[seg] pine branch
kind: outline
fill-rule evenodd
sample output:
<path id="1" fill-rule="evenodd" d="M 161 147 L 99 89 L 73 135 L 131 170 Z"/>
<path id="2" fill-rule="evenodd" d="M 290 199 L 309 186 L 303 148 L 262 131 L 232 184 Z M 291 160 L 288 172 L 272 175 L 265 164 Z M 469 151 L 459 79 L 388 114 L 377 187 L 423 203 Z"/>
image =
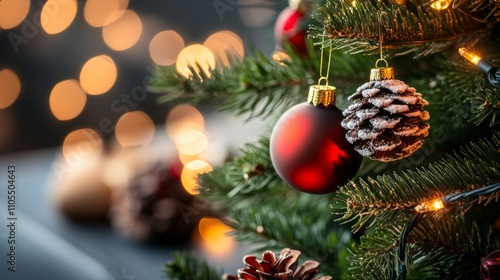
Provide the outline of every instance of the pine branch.
<path id="1" fill-rule="evenodd" d="M 473 111 L 471 112 L 475 114 L 473 120 L 475 125 L 480 125 L 489 120 L 489 126 L 494 126 L 500 123 L 500 90 L 496 88 L 490 89 L 485 89 L 479 93 L 473 98 L 469 99 L 473 105 Z"/>
<path id="2" fill-rule="evenodd" d="M 209 266 L 205 260 L 201 260 L 196 256 L 189 253 L 182 252 L 177 252 L 173 254 L 173 260 L 165 264 L 165 273 L 168 279 L 175 280 L 221 280 L 222 273 Z"/>
<path id="3" fill-rule="evenodd" d="M 396 55 L 406 54 L 411 52 L 415 53 L 415 57 L 421 57 L 438 52 L 452 45 L 472 45 L 490 33 L 494 23 L 498 22 L 498 17 L 494 16 L 500 5 L 492 1 L 462 1 L 459 7 L 438 11 L 431 8 L 428 1 L 409 1 L 406 5 L 388 4 L 382 2 L 356 1 L 354 7 L 351 0 L 342 0 L 338 1 L 329 1 L 317 9 L 319 13 L 316 17 L 321 27 L 311 27 L 311 34 L 319 42 L 326 31 L 326 41 L 324 45 L 345 50 L 346 53 L 353 54 L 359 53 L 374 54 L 379 51 L 379 15 L 384 11 L 388 17 L 382 17 L 382 27 L 383 45 L 385 49 Z"/>
<path id="4" fill-rule="evenodd" d="M 360 179 L 358 183 L 352 182 L 341 188 L 336 194 L 332 207 L 337 214 L 342 215 L 339 221 L 356 221 L 353 230 L 357 231 L 366 224 L 375 225 L 379 228 L 405 218 L 407 210 L 411 210 L 416 204 L 449 194 L 456 193 L 481 187 L 500 181 L 500 133 L 496 133 L 491 141 L 484 140 L 473 143 L 433 164 L 411 171 L 380 176 L 376 178 Z M 499 194 L 494 194 L 489 197 L 470 201 L 462 205 L 462 209 L 466 209 L 472 205 L 492 199 Z"/>
<path id="5" fill-rule="evenodd" d="M 491 227 L 479 228 L 475 222 L 466 222 L 471 217 L 465 217 L 454 211 L 443 214 L 435 214 L 424 219 L 413 231 L 407 239 L 407 254 L 410 258 L 408 262 L 408 279 L 476 279 L 479 274 L 479 262 L 484 256 L 500 247 L 500 238 Z M 403 226 L 400 220 L 399 222 L 362 237 L 359 246 L 355 246 L 350 252 L 349 260 L 351 263 L 349 279 L 387 279 L 395 267 L 397 242 Z M 408 217 L 403 221 L 409 221 Z"/>
<path id="6" fill-rule="evenodd" d="M 248 119 L 256 117 L 266 117 L 270 115 L 280 115 L 286 109 L 298 103 L 306 100 L 310 84 L 317 83 L 319 76 L 320 57 L 318 48 L 314 49 L 310 41 L 308 57 L 299 56 L 291 47 L 286 48 L 291 59 L 278 62 L 258 52 L 253 56 L 248 56 L 241 60 L 237 59 L 231 59 L 229 67 L 220 66 L 209 70 L 209 73 L 202 72 L 187 78 L 177 73 L 175 66 L 163 67 L 157 67 L 155 76 L 149 81 L 149 90 L 163 95 L 157 100 L 161 102 L 201 104 L 216 106 L 216 110 L 229 111 L 238 115 L 249 114 Z M 368 58 L 359 56 L 357 57 L 343 56 L 338 53 L 334 53 L 330 78 L 330 83 L 338 87 L 339 105 L 342 105 L 347 96 L 353 89 L 345 91 L 347 85 L 355 81 L 360 81 L 366 78 L 370 66 L 373 62 Z M 328 52 L 326 50 L 324 56 L 326 61 Z M 326 68 L 322 71 L 326 72 Z"/>

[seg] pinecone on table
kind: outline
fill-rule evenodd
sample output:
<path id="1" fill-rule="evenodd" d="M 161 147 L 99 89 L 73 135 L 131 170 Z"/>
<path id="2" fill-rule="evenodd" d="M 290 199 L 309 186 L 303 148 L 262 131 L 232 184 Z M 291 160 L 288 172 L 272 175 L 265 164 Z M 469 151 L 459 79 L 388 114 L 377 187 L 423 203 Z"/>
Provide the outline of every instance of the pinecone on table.
<path id="1" fill-rule="evenodd" d="M 172 172 L 172 163 L 161 161 L 155 163 L 136 174 L 130 181 L 126 187 L 114 193 L 110 214 L 110 219 L 113 226 L 118 232 L 127 237 L 138 241 L 177 242 L 188 241 L 202 214 L 200 210 L 193 206 L 194 197 L 183 189 L 179 177 Z M 185 218 L 182 211 L 186 212 Z"/>
<path id="2" fill-rule="evenodd" d="M 354 145 L 355 150 L 362 155 L 375 160 L 387 162 L 407 157 L 423 145 L 423 138 L 427 136 L 430 126 L 426 122 L 430 117 L 429 113 L 422 108 L 428 103 L 416 89 L 407 85 L 402 81 L 394 79 L 374 81 L 368 82 L 359 87 L 354 94 L 349 97 L 353 102 L 347 109 L 343 111 L 344 119 L 341 124 L 347 131 L 346 137 L 347 141 Z"/>
<path id="3" fill-rule="evenodd" d="M 238 276 L 234 276 L 225 274 L 222 278 L 224 280 L 330 280 L 333 278 L 329 276 L 324 276 L 316 277 L 319 270 L 320 262 L 309 260 L 305 261 L 302 265 L 298 266 L 298 260 L 301 252 L 297 250 L 293 250 L 286 248 L 281 251 L 280 255 L 276 257 L 275 253 L 271 251 L 265 251 L 262 255 L 262 260 L 258 260 L 256 256 L 248 255 L 243 258 L 243 262 L 247 265 L 245 268 L 238 269 Z"/>

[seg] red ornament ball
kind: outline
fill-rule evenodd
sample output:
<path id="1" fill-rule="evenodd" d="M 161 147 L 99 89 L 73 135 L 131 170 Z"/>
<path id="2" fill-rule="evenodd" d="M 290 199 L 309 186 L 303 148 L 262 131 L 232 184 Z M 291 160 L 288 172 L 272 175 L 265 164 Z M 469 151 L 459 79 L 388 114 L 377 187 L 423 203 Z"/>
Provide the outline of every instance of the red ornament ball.
<path id="1" fill-rule="evenodd" d="M 500 250 L 496 250 L 489 254 L 484 258 L 482 259 L 481 264 L 480 271 L 481 279 L 484 280 L 500 280 Z"/>
<path id="2" fill-rule="evenodd" d="M 317 106 L 304 102 L 289 109 L 278 121 L 273 129 L 270 141 L 270 153 L 273 166 L 280 177 L 289 184 L 300 191 L 316 194 L 322 194 L 336 191 L 338 187 L 348 182 L 357 172 L 363 159 L 345 139 L 346 130 L 340 124 L 343 117 L 341 111 L 334 106 L 326 108 Z"/>
<path id="3" fill-rule="evenodd" d="M 290 6 L 286 8 L 279 14 L 274 27 L 274 33 L 277 50 L 284 51 L 284 44 L 288 42 L 301 54 L 305 55 L 307 52 L 306 42 L 307 30 L 307 25 L 303 23 L 308 13 L 309 13 L 312 7 L 312 1 L 291 1 L 299 3 L 290 3 Z"/>

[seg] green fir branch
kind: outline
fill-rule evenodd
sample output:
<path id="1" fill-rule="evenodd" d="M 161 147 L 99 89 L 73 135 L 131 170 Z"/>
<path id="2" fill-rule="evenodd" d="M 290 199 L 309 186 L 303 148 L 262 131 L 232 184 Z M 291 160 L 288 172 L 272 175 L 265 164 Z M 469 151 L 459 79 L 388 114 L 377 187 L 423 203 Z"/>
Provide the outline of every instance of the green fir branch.
<path id="1" fill-rule="evenodd" d="M 408 210 L 412 210 L 414 206 L 424 201 L 428 201 L 447 194 L 451 194 L 479 188 L 500 181 L 500 133 L 496 133 L 491 141 L 484 140 L 473 143 L 433 164 L 419 168 L 415 171 L 409 171 L 380 176 L 376 178 L 361 179 L 357 182 L 351 182 L 340 189 L 336 194 L 332 207 L 337 215 L 341 215 L 338 221 L 355 221 L 352 231 L 357 231 L 366 224 L 375 225 L 380 228 L 404 218 Z M 463 210 L 481 201 L 490 201 L 486 199 L 475 199 L 467 202 L 462 206 Z M 498 195 L 493 193 L 490 198 Z"/>
<path id="2" fill-rule="evenodd" d="M 499 18 L 487 14 L 498 10 L 499 4 L 492 1 L 481 1 L 482 6 L 477 7 L 475 2 L 471 6 L 463 5 L 459 8 L 438 11 L 431 8 L 428 1 L 408 1 L 408 5 L 401 5 L 381 2 L 341 0 L 339 1 L 329 1 L 324 5 L 319 5 L 317 19 L 321 27 L 311 26 L 311 35 L 319 41 L 325 36 L 325 46 L 332 46 L 337 49 L 341 49 L 350 54 L 362 53 L 369 54 L 376 54 L 379 50 L 379 44 L 380 24 L 382 28 L 383 43 L 384 49 L 396 55 L 406 54 L 411 52 L 415 53 L 415 57 L 421 57 L 441 51 L 452 45 L 473 45 L 489 33 Z M 378 18 L 384 11 L 388 15 Z"/>
<path id="3" fill-rule="evenodd" d="M 494 126 L 500 123 L 500 90 L 497 88 L 490 89 L 486 88 L 474 97 L 469 99 L 473 106 L 473 112 L 474 116 L 472 120 L 476 125 L 480 125 L 485 122 L 488 122 L 490 127 Z"/>
<path id="4" fill-rule="evenodd" d="M 173 280 L 218 280 L 222 279 L 222 273 L 213 268 L 204 260 L 200 260 L 199 257 L 193 254 L 184 252 L 177 252 L 173 254 L 173 260 L 165 264 L 164 271 L 167 278 Z"/>
<path id="5" fill-rule="evenodd" d="M 491 227 L 481 228 L 474 222 L 466 222 L 467 218 L 458 211 L 444 213 L 436 213 L 425 218 L 413 231 L 407 239 L 407 264 L 408 270 L 407 279 L 476 279 L 479 274 L 479 263 L 482 258 L 500 247 L 500 236 Z M 349 279 L 387 279 L 397 266 L 396 251 L 404 223 L 409 220 L 411 216 L 407 215 L 405 219 L 361 237 L 360 244 L 349 250 Z"/>

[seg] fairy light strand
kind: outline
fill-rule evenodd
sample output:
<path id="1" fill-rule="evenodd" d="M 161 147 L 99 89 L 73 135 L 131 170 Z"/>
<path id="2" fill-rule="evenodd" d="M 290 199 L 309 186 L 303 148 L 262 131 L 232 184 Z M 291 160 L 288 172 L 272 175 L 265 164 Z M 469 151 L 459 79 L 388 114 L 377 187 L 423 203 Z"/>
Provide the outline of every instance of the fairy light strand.
<path id="1" fill-rule="evenodd" d="M 405 225 L 401 234 L 398 244 L 397 255 L 399 264 L 398 267 L 398 271 L 391 270 L 390 280 L 405 280 L 407 271 L 405 261 L 406 263 L 406 239 L 411 232 L 418 224 L 422 220 L 430 213 L 435 212 L 450 207 L 452 203 L 464 199 L 476 198 L 480 196 L 485 196 L 500 191 L 500 183 L 496 183 L 481 188 L 461 193 L 451 194 L 435 199 L 423 202 L 414 207 L 415 214 L 408 224 Z"/>

